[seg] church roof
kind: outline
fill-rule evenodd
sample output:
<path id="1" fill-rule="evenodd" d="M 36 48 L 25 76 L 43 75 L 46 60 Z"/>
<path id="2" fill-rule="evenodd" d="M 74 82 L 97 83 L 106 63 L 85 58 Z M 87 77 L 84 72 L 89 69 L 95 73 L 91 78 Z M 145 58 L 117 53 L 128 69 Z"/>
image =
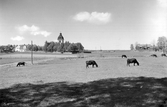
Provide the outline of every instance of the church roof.
<path id="1" fill-rule="evenodd" d="M 59 37 L 58 35 L 58 40 L 64 40 L 64 36 L 63 38 L 62 33 L 60 33 Z"/>

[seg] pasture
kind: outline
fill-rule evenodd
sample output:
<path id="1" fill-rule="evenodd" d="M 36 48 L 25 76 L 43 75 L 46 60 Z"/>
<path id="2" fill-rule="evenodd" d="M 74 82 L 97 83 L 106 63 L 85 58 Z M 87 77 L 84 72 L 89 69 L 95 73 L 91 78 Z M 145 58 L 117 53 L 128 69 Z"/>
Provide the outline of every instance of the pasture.
<path id="1" fill-rule="evenodd" d="M 85 107 L 140 107 L 158 107 L 155 103 L 161 103 L 163 98 L 167 95 L 166 85 L 167 79 L 158 80 L 153 78 L 165 78 L 167 75 L 167 57 L 161 57 L 161 52 L 148 52 L 126 51 L 95 51 L 90 54 L 67 55 L 61 56 L 48 57 L 44 60 L 40 60 L 36 61 L 33 65 L 29 64 L 25 66 L 21 67 L 16 67 L 15 65 L 17 61 L 13 62 L 13 66 L 8 66 L 2 65 L 0 68 L 0 88 L 8 88 L 0 91 L 0 92 L 8 94 L 1 94 L 2 98 L 0 100 L 4 102 L 2 105 L 6 107 L 11 103 L 12 107 L 16 107 L 22 102 L 22 107 L 27 105 L 26 100 L 27 99 L 29 106 L 37 106 L 49 107 L 54 105 L 56 106 L 67 107 L 70 103 L 72 107 L 84 106 Z M 25 100 L 24 101 L 20 100 L 14 101 L 16 100 L 11 100 L 9 96 L 17 97 L 19 99 L 20 96 L 12 96 L 15 95 L 13 92 L 20 93 L 19 90 L 25 95 L 25 93 L 29 93 L 29 98 L 25 96 Z M 129 58 L 136 58 L 140 64 L 139 66 L 133 66 L 133 64 L 127 67 L 127 59 L 120 56 L 124 54 Z M 92 68 L 93 67 L 86 68 L 86 60 L 95 60 L 99 66 Z M 157 58 L 149 56 L 154 53 L 157 54 Z M 31 98 L 37 98 L 38 103 L 32 102 L 35 100 Z M 3 99 L 10 99 L 9 103 Z M 38 93 L 39 95 L 34 94 L 32 93 Z M 77 58 L 81 56 L 84 58 Z M 45 99 L 42 98 L 46 95 Z M 136 99 L 131 99 L 131 97 L 134 98 Z M 39 94 L 39 90 L 41 90 Z"/>
<path id="2" fill-rule="evenodd" d="M 64 55 L 60 54 L 60 56 L 58 55 L 42 55 L 44 56 L 37 55 L 38 57 L 33 56 L 38 59 L 36 60 L 35 60 L 33 65 L 31 65 L 30 60 L 30 58 L 27 62 L 29 63 L 25 66 L 23 67 L 15 67 L 19 59 L 19 61 L 23 61 L 26 55 L 27 58 L 27 54 L 25 54 L 25 56 L 22 54 L 23 59 L 19 58 L 9 66 L 1 66 L 0 69 L 0 88 L 11 86 L 11 85 L 19 83 L 36 83 L 40 82 L 44 83 L 51 82 L 70 81 L 77 82 L 86 82 L 96 80 L 109 78 L 126 77 L 136 77 L 140 76 L 153 77 L 166 77 L 167 75 L 167 57 L 162 57 L 161 58 L 160 53 L 155 53 L 159 56 L 156 58 L 148 56 L 153 53 L 147 52 L 125 51 L 110 51 L 98 52 L 96 51 L 91 54 L 84 54 L 84 58 L 78 58 L 76 57 L 80 55 L 68 55 L 64 54 Z M 121 58 L 121 54 L 126 54 L 128 58 L 134 57 L 139 61 L 140 65 L 141 66 L 136 66 L 130 65 L 130 67 L 129 68 L 126 64 L 126 58 Z M 88 60 L 95 60 L 99 66 L 98 68 L 91 68 L 91 67 L 86 69 L 86 63 L 84 63 Z M 12 56 L 16 57 L 21 55 L 17 54 Z"/>
<path id="3" fill-rule="evenodd" d="M 17 53 L 18 52 L 9 54 L 0 53 L 0 59 L 1 57 L 0 61 L 0 65 L 7 64 L 9 64 L 21 61 L 25 61 L 30 62 L 31 60 L 31 53 L 29 52 L 19 52 Z M 35 62 L 39 60 L 49 59 L 49 58 L 51 59 L 56 58 L 71 57 L 76 57 L 76 55 L 72 55 L 68 53 L 67 54 L 53 53 L 36 52 L 35 52 L 33 52 L 33 61 L 35 61 Z"/>

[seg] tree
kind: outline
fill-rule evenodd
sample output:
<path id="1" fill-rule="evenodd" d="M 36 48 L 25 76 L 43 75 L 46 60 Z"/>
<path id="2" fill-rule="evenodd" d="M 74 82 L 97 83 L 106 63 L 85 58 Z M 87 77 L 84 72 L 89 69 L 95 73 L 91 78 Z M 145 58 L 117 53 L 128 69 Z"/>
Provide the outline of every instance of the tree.
<path id="1" fill-rule="evenodd" d="M 30 50 L 28 51 L 32 50 L 32 45 L 28 44 L 27 46 L 27 50 Z"/>
<path id="2" fill-rule="evenodd" d="M 133 50 L 134 50 L 134 48 L 133 44 L 131 44 L 130 49 Z"/>
<path id="3" fill-rule="evenodd" d="M 48 42 L 46 41 L 43 47 L 43 51 L 47 52 Z"/>
<path id="4" fill-rule="evenodd" d="M 158 48 L 161 50 L 165 49 L 165 48 L 167 44 L 167 38 L 164 36 L 160 37 L 159 36 L 157 43 Z"/>
<path id="5" fill-rule="evenodd" d="M 80 52 L 84 50 L 84 48 L 81 43 L 76 43 L 76 45 L 78 49 L 79 53 Z"/>
<path id="6" fill-rule="evenodd" d="M 37 45 L 33 45 L 32 47 L 33 51 L 38 51 L 38 46 Z"/>
<path id="7" fill-rule="evenodd" d="M 135 50 L 138 50 L 138 45 L 139 45 L 136 41 L 135 46 Z"/>
<path id="8" fill-rule="evenodd" d="M 76 44 L 73 43 L 69 45 L 68 50 L 69 52 L 76 53 L 78 52 L 78 46 L 77 48 Z"/>
<path id="9" fill-rule="evenodd" d="M 54 42 L 50 42 L 48 46 L 47 47 L 47 51 L 52 52 L 53 52 Z"/>
<path id="10" fill-rule="evenodd" d="M 10 52 L 14 52 L 15 46 L 11 45 L 6 45 L 8 46 L 0 46 L 0 52 L 9 53 Z"/>
<path id="11" fill-rule="evenodd" d="M 38 51 L 42 51 L 42 46 L 36 46 L 38 47 Z"/>
<path id="12" fill-rule="evenodd" d="M 53 49 L 53 51 L 57 51 L 59 46 L 60 46 L 60 43 L 56 42 L 55 43 Z"/>
<path id="13" fill-rule="evenodd" d="M 68 48 L 71 43 L 68 41 L 67 40 L 64 44 L 64 51 L 68 51 Z"/>
<path id="14" fill-rule="evenodd" d="M 64 50 L 64 43 L 61 43 L 58 48 L 57 50 L 58 52 L 62 52 L 63 54 Z"/>
<path id="15" fill-rule="evenodd" d="M 63 52 L 61 53 L 66 52 L 82 52 L 84 49 L 83 45 L 80 43 L 71 43 L 68 41 L 64 42 L 66 43 L 54 42 L 48 42 L 46 41 L 43 47 L 43 51 L 48 52 L 53 52 L 54 51 Z M 38 49 L 39 51 L 39 48 Z"/>
<path id="16" fill-rule="evenodd" d="M 135 44 L 135 50 L 140 50 L 140 44 L 136 43 Z"/>

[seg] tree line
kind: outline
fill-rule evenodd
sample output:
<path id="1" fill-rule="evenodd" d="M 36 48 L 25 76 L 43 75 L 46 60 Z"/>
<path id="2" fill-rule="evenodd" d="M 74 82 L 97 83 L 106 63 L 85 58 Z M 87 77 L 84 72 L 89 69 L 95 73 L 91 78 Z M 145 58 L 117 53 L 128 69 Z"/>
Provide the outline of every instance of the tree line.
<path id="1" fill-rule="evenodd" d="M 15 50 L 15 45 L 8 45 L 4 46 L 0 46 L 0 53 L 11 53 L 15 51 L 14 48 Z"/>
<path id="2" fill-rule="evenodd" d="M 71 43 L 68 41 L 64 42 L 66 43 L 54 42 L 48 42 L 46 41 L 43 47 L 43 51 L 48 52 L 63 52 L 61 53 L 66 52 L 72 52 L 73 53 L 82 52 L 84 49 L 83 45 L 80 43 Z"/>
<path id="3" fill-rule="evenodd" d="M 26 51 L 37 51 L 52 52 L 62 52 L 60 53 L 69 52 L 76 53 L 84 51 L 84 48 L 82 44 L 80 43 L 71 43 L 68 41 L 67 41 L 64 43 L 56 42 L 52 42 L 54 41 L 50 42 L 46 41 L 44 44 L 44 46 L 39 46 L 35 44 L 31 45 L 31 44 L 26 45 Z M 0 46 L 0 52 L 3 53 L 8 53 L 15 52 L 15 47 L 16 49 L 17 45 L 7 45 L 5 46 Z"/>
<path id="4" fill-rule="evenodd" d="M 165 53 L 167 53 L 167 37 L 163 36 L 161 38 L 160 36 L 155 44 L 155 42 L 151 44 L 142 44 L 136 43 L 135 45 L 131 44 L 130 47 L 131 50 L 140 50 L 138 51 L 143 50 L 150 50 L 157 51 L 161 51 Z"/>

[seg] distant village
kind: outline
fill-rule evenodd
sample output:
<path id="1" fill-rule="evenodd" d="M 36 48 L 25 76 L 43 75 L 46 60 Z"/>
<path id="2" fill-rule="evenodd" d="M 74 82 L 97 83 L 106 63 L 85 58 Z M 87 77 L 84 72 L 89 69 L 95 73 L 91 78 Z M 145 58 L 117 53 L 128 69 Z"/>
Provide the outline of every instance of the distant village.
<path id="1" fill-rule="evenodd" d="M 88 52 L 89 54 L 88 50 L 84 50 L 84 46 L 80 43 L 71 43 L 68 41 L 64 41 L 64 37 L 63 37 L 62 33 L 60 33 L 57 39 L 58 41 L 59 42 L 55 42 L 51 41 L 52 42 L 45 41 L 44 46 L 40 46 L 35 44 L 32 45 L 32 44 L 13 45 L 0 46 L 0 52 L 3 53 L 20 52 L 36 51 L 53 52 L 62 52 L 60 53 L 69 52 L 75 53 L 82 52 L 86 52 L 84 53 Z M 132 44 L 130 46 L 130 50 L 145 51 L 160 51 L 167 52 L 167 38 L 163 36 L 161 37 L 159 37 L 157 43 L 151 44 L 138 44 L 140 43 Z"/>
<path id="2" fill-rule="evenodd" d="M 16 45 L 12 45 L 0 46 L 0 52 L 3 53 L 21 52 L 36 51 L 52 52 L 62 52 L 60 53 L 69 52 L 76 53 L 84 51 L 84 48 L 81 43 L 70 43 L 69 41 L 65 41 L 64 43 L 64 38 L 62 34 L 63 33 L 60 33 L 57 39 L 58 41 L 59 42 L 55 42 L 51 41 L 52 42 L 45 41 L 44 46 L 40 46 L 35 44 L 28 44 Z"/>

